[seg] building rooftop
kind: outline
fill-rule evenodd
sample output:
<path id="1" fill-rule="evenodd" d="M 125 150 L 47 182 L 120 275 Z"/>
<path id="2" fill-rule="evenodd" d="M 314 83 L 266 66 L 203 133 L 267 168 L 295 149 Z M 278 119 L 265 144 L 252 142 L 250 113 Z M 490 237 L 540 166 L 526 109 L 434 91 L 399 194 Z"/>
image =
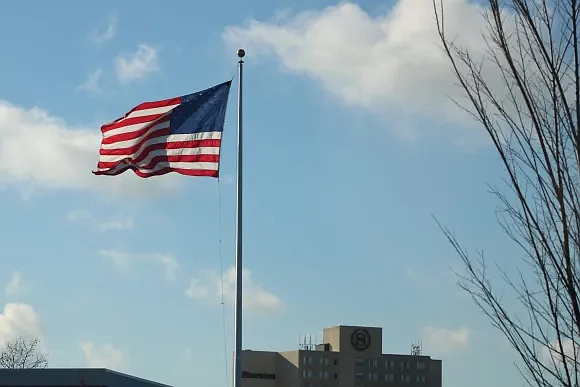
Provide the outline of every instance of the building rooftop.
<path id="1" fill-rule="evenodd" d="M 94 387 L 172 387 L 167 385 L 155 382 L 103 368 L 86 368 L 76 369 L 54 368 L 46 368 L 44 369 L 0 369 L 0 387 L 71 387 L 75 386 Z"/>

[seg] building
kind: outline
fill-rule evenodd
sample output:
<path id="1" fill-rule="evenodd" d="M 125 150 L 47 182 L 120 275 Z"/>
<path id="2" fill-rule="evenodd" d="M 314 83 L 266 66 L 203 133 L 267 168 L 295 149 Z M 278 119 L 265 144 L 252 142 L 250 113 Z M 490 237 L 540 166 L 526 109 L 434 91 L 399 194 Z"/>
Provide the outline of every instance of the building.
<path id="1" fill-rule="evenodd" d="M 442 362 L 421 354 L 420 348 L 415 347 L 412 355 L 386 354 L 382 353 L 382 327 L 345 326 L 341 325 L 323 329 L 323 344 L 301 345 L 299 350 L 279 352 L 244 350 L 242 354 L 242 375 L 244 387 L 400 387 L 442 387 Z"/>
<path id="2" fill-rule="evenodd" d="M 0 387 L 171 387 L 166 385 L 105 369 L 56 369 L 46 368 L 44 369 L 0 369 Z"/>

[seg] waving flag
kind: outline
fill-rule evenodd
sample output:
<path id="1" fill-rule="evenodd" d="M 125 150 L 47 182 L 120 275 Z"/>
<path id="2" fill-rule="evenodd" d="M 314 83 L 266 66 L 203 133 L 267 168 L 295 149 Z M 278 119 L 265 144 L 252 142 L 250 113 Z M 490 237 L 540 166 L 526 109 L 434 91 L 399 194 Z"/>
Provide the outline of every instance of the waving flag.
<path id="1" fill-rule="evenodd" d="M 103 135 L 97 169 L 93 173 L 97 175 L 118 175 L 130 169 L 139 176 L 144 178 L 174 172 L 185 175 L 218 177 L 219 173 L 220 149 L 231 80 L 205 90 L 179 97 L 159 101 L 142 103 L 131 110 L 121 118 L 102 126 L 101 130 Z"/>

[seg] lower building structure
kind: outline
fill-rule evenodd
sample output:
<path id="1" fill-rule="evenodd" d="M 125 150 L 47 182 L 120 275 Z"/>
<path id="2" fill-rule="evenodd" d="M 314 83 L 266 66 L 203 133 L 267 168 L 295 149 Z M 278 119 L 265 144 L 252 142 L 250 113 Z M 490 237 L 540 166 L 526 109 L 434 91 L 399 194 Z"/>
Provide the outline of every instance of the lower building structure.
<path id="1" fill-rule="evenodd" d="M 322 344 L 303 345 L 297 350 L 277 352 L 246 350 L 242 351 L 242 387 L 404 387 L 442 387 L 442 361 L 423 355 L 419 346 L 415 347 L 411 355 L 382 353 L 382 327 L 350 326 L 340 325 L 323 329 Z"/>
<path id="2" fill-rule="evenodd" d="M 69 368 L 65 369 L 55 368 L 43 368 L 41 369 L 0 369 L 0 387 L 170 387 L 170 386 L 129 375 L 106 369 L 93 368 L 85 369 L 77 369 Z"/>

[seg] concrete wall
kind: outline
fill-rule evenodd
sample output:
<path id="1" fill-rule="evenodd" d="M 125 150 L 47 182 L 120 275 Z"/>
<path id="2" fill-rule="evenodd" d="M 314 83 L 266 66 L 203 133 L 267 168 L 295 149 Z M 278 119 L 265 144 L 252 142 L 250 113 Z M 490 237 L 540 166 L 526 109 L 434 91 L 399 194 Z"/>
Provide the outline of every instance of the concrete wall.
<path id="1" fill-rule="evenodd" d="M 276 387 L 277 369 L 278 353 L 266 351 L 250 351 L 246 350 L 242 352 L 242 385 L 245 387 Z"/>

